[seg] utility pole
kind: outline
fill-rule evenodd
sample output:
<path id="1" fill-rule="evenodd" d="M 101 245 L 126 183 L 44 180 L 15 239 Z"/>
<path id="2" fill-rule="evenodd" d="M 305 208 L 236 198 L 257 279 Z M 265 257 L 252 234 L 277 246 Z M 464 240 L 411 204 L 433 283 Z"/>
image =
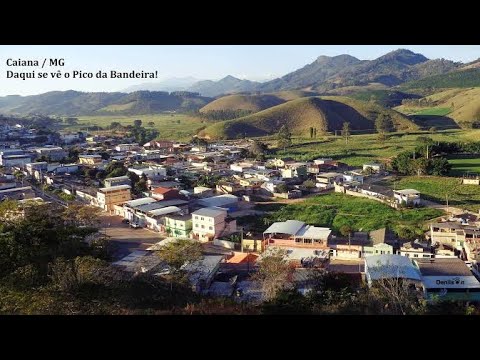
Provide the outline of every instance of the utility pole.
<path id="1" fill-rule="evenodd" d="M 446 195 L 446 199 L 447 213 L 447 217 L 449 213 L 449 209 L 448 196 L 448 192 Z"/>

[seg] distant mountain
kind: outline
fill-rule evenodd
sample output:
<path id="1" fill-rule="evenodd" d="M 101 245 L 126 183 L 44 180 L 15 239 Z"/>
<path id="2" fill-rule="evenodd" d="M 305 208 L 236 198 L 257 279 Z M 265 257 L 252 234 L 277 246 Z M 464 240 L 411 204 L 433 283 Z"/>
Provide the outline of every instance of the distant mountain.
<path id="1" fill-rule="evenodd" d="M 246 136 L 254 137 L 275 134 L 281 126 L 287 125 L 293 134 L 308 136 L 310 127 L 315 127 L 319 133 L 342 129 L 344 121 L 350 122 L 351 130 L 369 130 L 373 132 L 375 120 L 379 114 L 383 114 L 391 118 L 396 129 L 418 129 L 416 125 L 405 116 L 393 110 L 387 109 L 375 104 L 344 97 L 309 97 L 290 101 L 247 116 L 232 120 L 220 122 L 209 126 L 198 134 L 213 139 L 229 139 Z"/>
<path id="2" fill-rule="evenodd" d="M 192 92 L 196 92 L 204 96 L 215 97 L 221 95 L 244 92 L 250 92 L 255 90 L 260 83 L 254 81 L 246 80 L 242 80 L 234 77 L 229 75 L 217 81 L 208 80 L 200 81 L 194 84 L 187 89 Z"/>
<path id="3" fill-rule="evenodd" d="M 266 92 L 284 89 L 303 89 L 312 90 L 324 93 L 333 89 L 355 86 L 366 86 L 372 84 L 377 84 L 388 87 L 396 86 L 405 82 L 429 76 L 447 73 L 457 68 L 462 64 L 443 59 L 429 60 L 424 56 L 405 49 L 398 49 L 373 60 L 360 60 L 348 55 L 341 55 L 333 57 L 321 56 L 311 64 L 277 79 L 261 84 L 257 89 Z"/>
<path id="4" fill-rule="evenodd" d="M 5 113 L 22 115 L 35 114 L 69 116 L 92 115 L 134 115 L 158 113 L 166 111 L 174 111 L 197 110 L 213 100 L 212 98 L 203 97 L 195 93 L 187 92 L 161 92 L 139 91 L 128 94 L 119 92 L 109 93 L 89 93 L 70 90 L 71 91 L 57 91 L 36 95 L 22 97 L 18 96 L 12 96 L 0 97 L 0 113 Z"/>
<path id="5" fill-rule="evenodd" d="M 480 67 L 472 67 L 462 70 L 454 71 L 447 73 L 428 77 L 418 80 L 406 83 L 401 86 L 404 89 L 423 89 L 428 88 L 432 89 L 453 88 L 467 88 L 480 86 Z"/>
<path id="6" fill-rule="evenodd" d="M 322 83 L 327 79 L 342 71 L 346 67 L 348 67 L 362 63 L 362 61 L 350 55 L 340 55 L 334 57 L 322 56 L 318 57 L 314 62 L 303 67 L 278 79 L 273 80 L 259 85 L 258 90 L 267 92 L 290 89 L 300 89 L 312 87 Z"/>
<path id="7" fill-rule="evenodd" d="M 122 91 L 128 93 L 138 91 L 167 91 L 169 92 L 186 90 L 194 84 L 200 80 L 193 77 L 176 78 L 174 77 L 157 82 L 153 83 L 146 83 L 130 86 Z"/>

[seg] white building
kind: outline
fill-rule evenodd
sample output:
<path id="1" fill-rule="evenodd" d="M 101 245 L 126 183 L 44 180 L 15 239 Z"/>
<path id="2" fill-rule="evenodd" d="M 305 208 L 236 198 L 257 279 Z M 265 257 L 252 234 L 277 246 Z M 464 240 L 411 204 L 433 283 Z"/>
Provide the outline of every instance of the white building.
<path id="1" fill-rule="evenodd" d="M 128 168 L 128 171 L 132 172 L 141 177 L 144 175 L 149 179 L 152 180 L 157 180 L 162 179 L 166 177 L 166 169 L 165 167 L 157 166 L 147 166 L 149 167 L 139 168 Z"/>
<path id="2" fill-rule="evenodd" d="M 417 206 L 421 204 L 420 193 L 420 192 L 414 189 L 405 189 L 403 190 L 395 190 L 393 191 L 394 197 L 397 203 L 401 204 L 404 203 L 408 206 Z"/>
<path id="3" fill-rule="evenodd" d="M 130 144 L 118 144 L 115 148 L 116 151 L 119 152 L 128 151 L 133 150 L 133 149 L 138 147 L 139 146 L 138 143 L 132 143 Z"/>
<path id="4" fill-rule="evenodd" d="M 236 220 L 230 219 L 227 216 L 227 210 L 220 208 L 203 208 L 192 213 L 192 232 L 193 238 L 203 241 L 209 241 L 224 235 L 227 235 L 236 231 Z"/>

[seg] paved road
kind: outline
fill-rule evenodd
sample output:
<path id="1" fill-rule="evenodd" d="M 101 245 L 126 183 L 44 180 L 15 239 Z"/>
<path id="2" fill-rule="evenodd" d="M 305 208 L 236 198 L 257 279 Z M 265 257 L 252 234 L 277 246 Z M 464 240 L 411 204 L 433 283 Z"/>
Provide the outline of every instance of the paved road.
<path id="1" fill-rule="evenodd" d="M 102 226 L 101 231 L 106 234 L 114 245 L 115 250 L 114 253 L 114 258 L 117 259 L 121 258 L 136 250 L 143 250 L 163 239 L 160 234 L 153 231 L 142 228 L 133 229 L 128 225 L 121 222 L 122 218 L 118 216 L 113 216 L 103 215 L 101 218 Z"/>

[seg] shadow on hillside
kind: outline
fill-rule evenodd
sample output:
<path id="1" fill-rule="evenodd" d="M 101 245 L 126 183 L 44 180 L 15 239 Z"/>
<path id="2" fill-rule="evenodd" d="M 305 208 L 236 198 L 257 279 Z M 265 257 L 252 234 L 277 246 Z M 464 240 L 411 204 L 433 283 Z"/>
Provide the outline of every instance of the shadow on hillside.
<path id="1" fill-rule="evenodd" d="M 349 122 L 351 130 L 362 130 L 374 132 L 373 127 L 373 122 L 361 114 L 354 108 L 343 103 L 337 101 L 329 100 L 322 100 L 329 105 L 326 110 L 326 114 L 330 115 L 330 120 L 328 124 L 328 131 L 341 130 L 345 121 Z"/>
<path id="2" fill-rule="evenodd" d="M 431 127 L 435 127 L 438 129 L 460 129 L 459 125 L 451 118 L 446 116 L 430 115 L 412 115 L 410 117 L 413 122 L 423 128 L 427 129 Z"/>

